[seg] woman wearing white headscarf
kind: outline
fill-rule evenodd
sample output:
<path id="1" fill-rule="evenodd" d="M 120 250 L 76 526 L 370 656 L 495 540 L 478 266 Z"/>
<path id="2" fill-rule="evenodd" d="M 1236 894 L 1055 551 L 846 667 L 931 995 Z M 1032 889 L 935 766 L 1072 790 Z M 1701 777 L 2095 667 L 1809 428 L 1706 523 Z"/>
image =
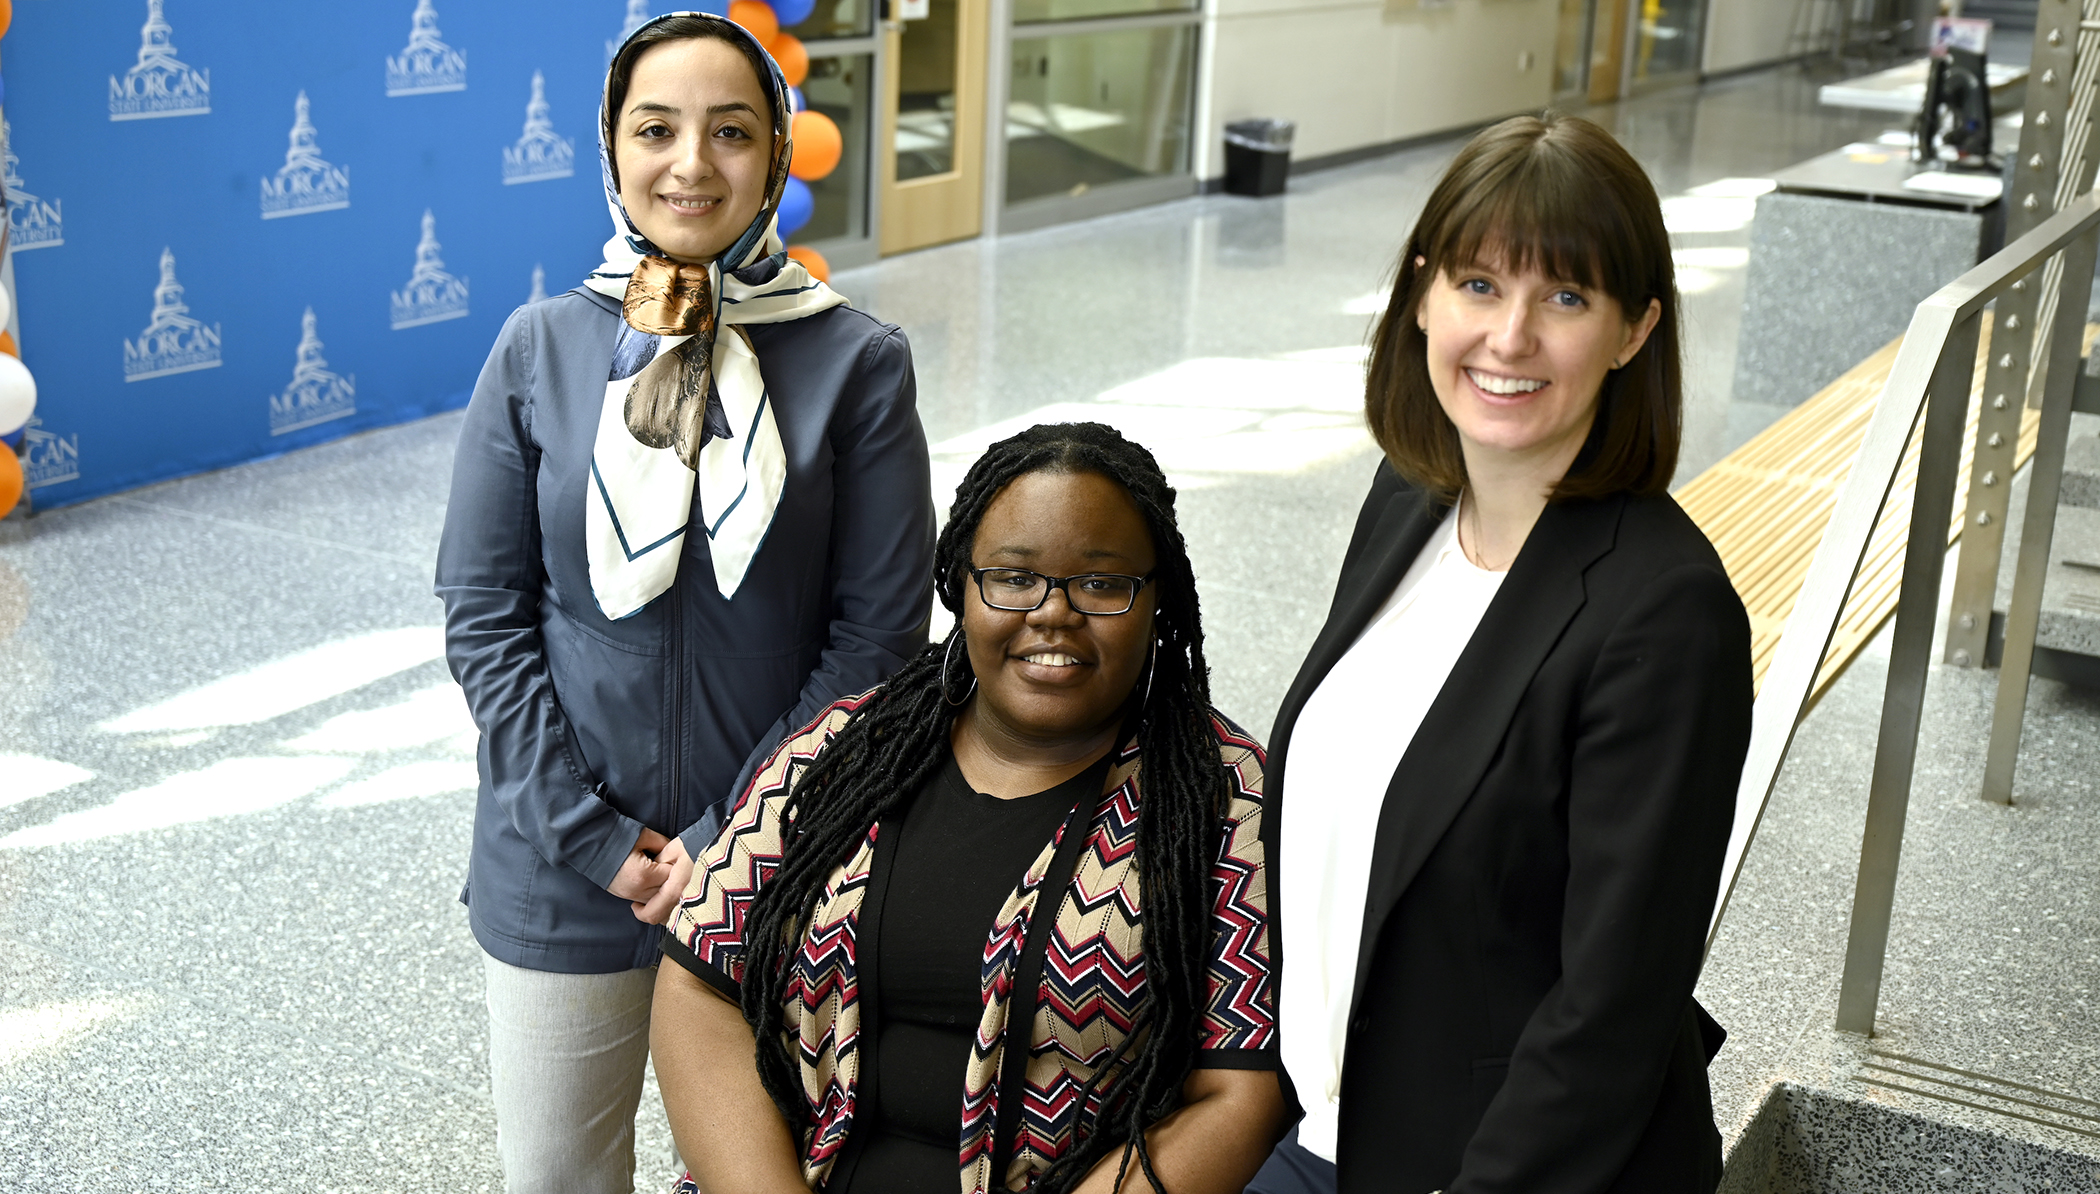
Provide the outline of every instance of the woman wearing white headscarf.
<path id="1" fill-rule="evenodd" d="M 437 591 L 446 604 L 448 659 L 482 733 L 475 838 L 463 900 L 485 959 L 499 1150 L 509 1191 L 629 1191 L 661 923 L 755 758 L 840 698 L 875 686 L 925 642 L 934 527 L 927 456 L 904 335 L 853 308 L 785 255 L 773 221 L 790 164 L 788 91 L 770 57 L 740 26 L 702 13 L 674 13 L 641 26 L 613 59 L 600 118 L 601 157 L 615 233 L 585 286 L 515 312 L 502 331 L 467 408 L 438 564 Z"/>

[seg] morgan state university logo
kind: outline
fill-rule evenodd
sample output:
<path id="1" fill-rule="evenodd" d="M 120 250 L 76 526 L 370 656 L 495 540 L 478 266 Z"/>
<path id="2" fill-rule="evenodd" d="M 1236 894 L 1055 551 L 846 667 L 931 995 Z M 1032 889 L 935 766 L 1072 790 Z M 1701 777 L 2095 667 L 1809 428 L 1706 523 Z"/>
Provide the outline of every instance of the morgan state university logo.
<path id="1" fill-rule="evenodd" d="M 261 179 L 262 218 L 269 219 L 347 208 L 350 204 L 348 168 L 332 165 L 321 158 L 317 145 L 317 130 L 310 120 L 310 103 L 303 89 L 295 100 L 295 122 L 291 130 L 284 166 L 277 171 L 275 178 Z"/>
<path id="2" fill-rule="evenodd" d="M 48 485 L 78 480 L 80 476 L 80 454 L 77 434 L 62 436 L 41 430 L 41 420 L 33 415 L 26 424 L 26 452 L 23 464 L 27 488 L 33 489 Z"/>
<path id="3" fill-rule="evenodd" d="M 554 133 L 544 92 L 544 78 L 542 72 L 535 71 L 522 135 L 515 145 L 503 151 L 503 174 L 506 185 L 571 177 L 574 172 L 574 141 Z"/>
<path id="4" fill-rule="evenodd" d="M 142 39 L 136 63 L 121 80 L 111 75 L 109 82 L 109 112 L 112 121 L 206 114 L 210 111 L 210 72 L 189 67 L 176 59 L 171 27 L 163 15 L 164 0 L 147 0 L 148 18 L 141 31 Z"/>
<path id="5" fill-rule="evenodd" d="M 608 40 L 605 44 L 605 57 L 608 67 L 616 55 L 619 47 L 641 27 L 651 19 L 648 0 L 627 0 L 627 10 L 620 37 L 616 40 Z"/>
<path id="6" fill-rule="evenodd" d="M 446 273 L 440 254 L 441 247 L 434 234 L 435 221 L 432 212 L 426 209 L 422 219 L 422 229 L 411 278 L 403 290 L 391 293 L 391 327 L 396 330 L 468 316 L 469 285 L 467 280 Z"/>
<path id="7" fill-rule="evenodd" d="M 355 414 L 355 376 L 345 377 L 330 371 L 321 350 L 323 346 L 316 333 L 316 320 L 312 307 L 307 307 L 302 318 L 302 337 L 297 349 L 294 375 L 285 392 L 269 398 L 271 435 L 279 435 Z"/>
<path id="8" fill-rule="evenodd" d="M 160 281 L 155 291 L 155 304 L 149 325 L 137 340 L 124 342 L 124 371 L 127 382 L 217 367 L 222 363 L 220 325 L 206 325 L 188 315 L 189 308 L 183 303 L 183 288 L 176 279 L 175 260 L 171 250 L 164 248 L 160 261 Z"/>
<path id="9" fill-rule="evenodd" d="M 4 157 L 4 194 L 7 211 L 7 244 L 16 251 L 63 245 L 62 213 L 60 200 L 44 201 L 26 191 L 18 157 L 11 148 L 11 124 L 0 122 L 0 157 Z"/>
<path id="10" fill-rule="evenodd" d="M 403 96 L 464 90 L 466 86 L 466 59 L 464 53 L 444 44 L 437 23 L 438 15 L 430 0 L 418 0 L 412 19 L 410 40 L 400 56 L 386 59 L 387 96 Z"/>

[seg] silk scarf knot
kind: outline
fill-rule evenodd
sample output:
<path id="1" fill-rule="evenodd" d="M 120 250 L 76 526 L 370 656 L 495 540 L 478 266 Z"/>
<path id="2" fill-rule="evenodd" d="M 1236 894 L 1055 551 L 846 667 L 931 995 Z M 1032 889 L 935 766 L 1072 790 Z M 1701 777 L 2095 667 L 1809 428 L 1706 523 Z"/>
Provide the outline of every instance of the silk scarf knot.
<path id="1" fill-rule="evenodd" d="M 714 266 L 676 263 L 665 258 L 644 256 L 636 262 L 623 297 L 623 316 L 629 328 L 646 336 L 690 338 L 651 360 L 623 368 L 622 353 L 616 350 L 613 380 L 632 378 L 625 393 L 622 411 L 627 428 L 637 441 L 652 448 L 671 448 L 685 468 L 698 470 L 700 454 L 709 440 L 734 438 L 713 375 L 712 356 L 718 323 Z M 622 336 L 630 344 L 638 338 Z"/>

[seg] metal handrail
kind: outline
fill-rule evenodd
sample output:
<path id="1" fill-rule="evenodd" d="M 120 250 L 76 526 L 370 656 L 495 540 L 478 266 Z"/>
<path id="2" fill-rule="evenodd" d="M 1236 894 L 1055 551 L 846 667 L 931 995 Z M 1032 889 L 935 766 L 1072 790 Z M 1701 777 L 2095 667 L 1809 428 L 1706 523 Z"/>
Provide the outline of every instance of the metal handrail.
<path id="1" fill-rule="evenodd" d="M 1783 633 L 1754 708 L 1752 736 L 1742 775 L 1721 890 L 1708 931 L 1709 952 L 1740 876 L 1742 865 L 1806 707 L 1815 681 L 1912 436 L 1923 418 L 1921 452 L 1865 828 L 1837 1028 L 1872 1033 L 1916 748 L 1961 447 L 1984 307 L 2002 294 L 2042 284 L 2044 263 L 2061 252 L 2062 268 L 2050 271 L 2062 289 L 2049 333 L 2042 441 L 2065 435 L 2100 232 L 2100 192 L 2089 192 L 1918 305 Z M 1993 344 L 1993 354 L 2012 351 L 2010 333 Z M 2031 498 L 2028 525 L 2054 514 L 2035 510 Z M 2040 529 L 2044 564 L 2051 522 Z M 2023 709 L 2026 677 L 2023 659 L 2018 678 Z M 2057 442 L 2054 468 L 2061 469 L 2062 443 Z M 2038 448 L 2035 468 L 2045 467 L 2046 453 Z M 2022 565 L 2035 544 L 2023 541 Z"/>

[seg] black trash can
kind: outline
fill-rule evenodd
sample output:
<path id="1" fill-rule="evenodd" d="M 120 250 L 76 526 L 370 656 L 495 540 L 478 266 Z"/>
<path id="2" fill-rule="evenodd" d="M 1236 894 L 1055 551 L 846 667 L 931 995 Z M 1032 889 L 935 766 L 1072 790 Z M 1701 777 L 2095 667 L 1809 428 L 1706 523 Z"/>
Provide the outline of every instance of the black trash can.
<path id="1" fill-rule="evenodd" d="M 1225 125 L 1225 191 L 1232 194 L 1260 197 L 1281 194 L 1285 189 L 1295 125 L 1292 121 L 1276 119 L 1254 119 L 1230 122 Z"/>

